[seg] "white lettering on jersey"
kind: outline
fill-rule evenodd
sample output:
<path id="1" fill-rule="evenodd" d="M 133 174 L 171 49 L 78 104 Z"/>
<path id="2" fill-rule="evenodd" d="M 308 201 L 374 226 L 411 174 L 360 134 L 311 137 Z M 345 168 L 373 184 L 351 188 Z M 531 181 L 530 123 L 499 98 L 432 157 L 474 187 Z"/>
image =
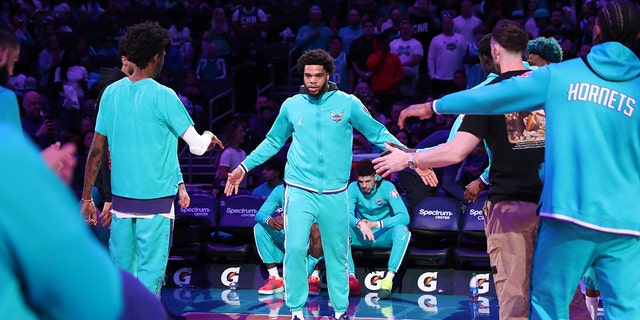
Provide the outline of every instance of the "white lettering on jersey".
<path id="1" fill-rule="evenodd" d="M 586 83 L 571 83 L 567 92 L 567 101 L 588 101 L 622 113 L 626 116 L 631 117 L 635 109 L 636 99 L 618 91 L 592 84 Z"/>

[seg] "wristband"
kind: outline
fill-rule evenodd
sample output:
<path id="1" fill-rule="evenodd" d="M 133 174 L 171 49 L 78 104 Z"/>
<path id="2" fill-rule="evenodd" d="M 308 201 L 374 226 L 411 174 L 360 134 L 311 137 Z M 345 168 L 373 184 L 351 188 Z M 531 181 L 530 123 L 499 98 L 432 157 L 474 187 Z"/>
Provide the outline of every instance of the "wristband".
<path id="1" fill-rule="evenodd" d="M 93 202 L 93 198 L 89 198 L 91 199 L 81 199 L 81 201 L 86 202 Z"/>

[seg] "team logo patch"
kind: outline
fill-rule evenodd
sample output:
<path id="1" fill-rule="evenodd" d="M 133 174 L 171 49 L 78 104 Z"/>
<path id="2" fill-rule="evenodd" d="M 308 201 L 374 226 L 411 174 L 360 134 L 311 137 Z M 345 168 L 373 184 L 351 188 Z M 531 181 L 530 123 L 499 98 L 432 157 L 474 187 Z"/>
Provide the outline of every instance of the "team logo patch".
<path id="1" fill-rule="evenodd" d="M 522 74 L 518 76 L 520 77 L 527 77 L 533 72 L 530 70 L 525 72 Z"/>
<path id="2" fill-rule="evenodd" d="M 399 192 L 398 194 L 397 189 L 396 191 L 395 189 L 391 191 L 390 194 L 391 197 L 396 198 L 399 196 Z"/>
<path id="3" fill-rule="evenodd" d="M 383 204 L 383 200 L 381 199 L 376 199 L 375 201 L 376 205 L 381 206 Z"/>
<path id="4" fill-rule="evenodd" d="M 342 122 L 344 112 L 337 113 L 330 112 L 330 114 L 333 122 L 334 121 L 337 125 L 341 120 Z"/>

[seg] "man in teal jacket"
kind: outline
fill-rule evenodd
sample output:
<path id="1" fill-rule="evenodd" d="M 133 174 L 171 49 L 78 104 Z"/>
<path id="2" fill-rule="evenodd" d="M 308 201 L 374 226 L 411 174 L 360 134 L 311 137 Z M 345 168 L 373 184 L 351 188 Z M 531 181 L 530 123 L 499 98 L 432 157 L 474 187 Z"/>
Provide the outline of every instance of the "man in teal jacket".
<path id="1" fill-rule="evenodd" d="M 350 205 L 351 246 L 358 248 L 391 248 L 387 271 L 385 278 L 381 280 L 381 288 L 377 296 L 381 299 L 389 299 L 391 295 L 394 276 L 400 266 L 410 240 L 411 234 L 407 227 L 410 219 L 407 209 L 396 188 L 393 184 L 377 175 L 370 159 L 360 161 L 356 167 L 357 181 L 350 183 L 348 190 Z M 349 250 L 349 274 L 355 274 L 355 268 L 351 252 Z"/>
<path id="2" fill-rule="evenodd" d="M 640 205 L 636 195 L 640 187 L 640 169 L 638 160 L 640 156 L 640 118 L 636 111 L 640 97 L 640 59 L 631 49 L 640 36 L 640 9 L 628 0 L 608 1 L 599 11 L 593 33 L 595 45 L 585 59 L 574 59 L 540 68 L 532 72 L 485 88 L 452 94 L 434 102 L 410 106 L 398 119 L 401 124 L 407 116 L 429 117 L 435 112 L 500 114 L 543 107 L 546 113 L 546 142 L 544 184 L 539 206 L 540 226 L 534 255 L 531 282 L 531 319 L 569 319 L 568 306 L 578 281 L 589 266 L 593 268 L 598 279 L 607 319 L 639 319 L 640 309 L 636 296 L 640 289 L 640 274 L 637 270 L 637 258 L 640 254 Z"/>
<path id="3" fill-rule="evenodd" d="M 356 97 L 338 90 L 336 85 L 327 80 L 334 70 L 334 62 L 325 50 L 315 49 L 304 53 L 298 61 L 298 70 L 303 72 L 304 84 L 299 93 L 287 99 L 282 105 L 280 112 L 266 138 L 239 166 L 230 173 L 225 189 L 227 196 L 236 193 L 239 183 L 246 173 L 276 154 L 288 139 L 292 138 L 285 169 L 285 187 L 284 227 L 286 236 L 284 264 L 285 272 L 284 276 L 286 291 L 285 299 L 292 312 L 292 319 L 304 319 L 302 312 L 308 294 L 307 277 L 307 263 L 308 239 L 312 223 L 317 220 L 324 252 L 330 301 L 337 319 L 347 319 L 346 311 L 348 306 L 348 281 L 347 258 L 349 247 L 349 223 L 347 186 L 351 169 L 353 129 L 358 130 L 370 141 L 381 148 L 386 141 L 399 142 L 384 126 L 371 117 L 366 108 Z"/>

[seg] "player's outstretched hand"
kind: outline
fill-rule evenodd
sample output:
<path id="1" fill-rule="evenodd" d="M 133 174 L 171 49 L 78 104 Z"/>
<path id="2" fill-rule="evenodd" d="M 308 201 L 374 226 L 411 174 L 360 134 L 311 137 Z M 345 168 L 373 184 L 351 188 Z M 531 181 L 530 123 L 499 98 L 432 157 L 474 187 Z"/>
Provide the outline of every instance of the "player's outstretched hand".
<path id="1" fill-rule="evenodd" d="M 415 170 L 421 178 L 423 182 L 427 185 L 431 187 L 437 187 L 439 181 L 435 173 L 432 168 L 425 169 L 421 169 L 417 167 L 416 168 Z"/>
<path id="2" fill-rule="evenodd" d="M 390 143 L 385 143 L 386 151 L 379 157 L 373 160 L 372 161 L 377 174 L 378 174 L 385 178 L 389 176 L 391 173 L 400 171 L 404 169 L 408 166 L 408 161 L 410 154 L 398 148 L 394 147 Z"/>
<path id="3" fill-rule="evenodd" d="M 219 140 L 217 136 L 212 133 L 211 134 L 211 141 L 207 149 L 207 151 L 209 151 L 213 149 L 217 145 L 222 149 L 224 149 L 223 143 Z M 204 132 L 208 132 L 210 131 L 206 131 Z"/>
<path id="4" fill-rule="evenodd" d="M 367 219 L 360 219 L 362 220 L 358 221 L 357 226 L 360 230 L 363 236 L 364 240 L 369 240 L 375 242 L 375 237 L 372 232 Z"/>
<path id="5" fill-rule="evenodd" d="M 228 178 L 225 186 L 225 190 L 224 191 L 226 196 L 230 196 L 236 194 L 237 194 L 240 182 L 241 182 L 245 174 L 241 167 L 237 166 L 231 173 L 228 173 Z"/>
<path id="6" fill-rule="evenodd" d="M 398 125 L 400 129 L 404 129 L 404 124 L 406 119 L 410 117 L 417 117 L 422 120 L 429 118 L 433 115 L 432 102 L 424 102 L 426 103 L 418 104 L 410 105 L 410 106 L 402 110 L 398 118 Z"/>

